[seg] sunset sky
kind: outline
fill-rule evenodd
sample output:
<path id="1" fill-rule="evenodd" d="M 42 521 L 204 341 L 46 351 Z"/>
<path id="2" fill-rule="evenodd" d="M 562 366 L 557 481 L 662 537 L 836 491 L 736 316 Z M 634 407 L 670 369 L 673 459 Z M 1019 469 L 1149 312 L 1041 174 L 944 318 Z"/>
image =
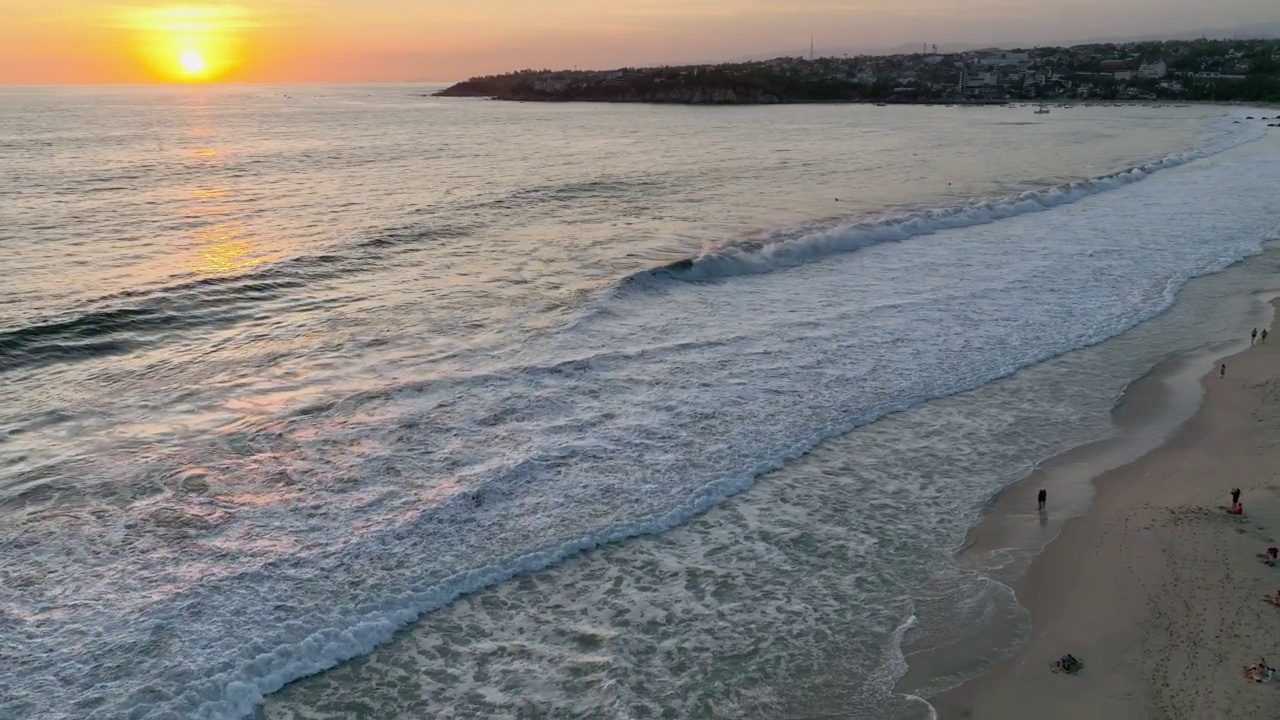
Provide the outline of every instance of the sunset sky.
<path id="1" fill-rule="evenodd" d="M 0 84 L 202 81 L 301 81 L 450 80 L 526 67 L 604 67 L 721 60 L 762 53 L 802 50 L 815 33 L 819 48 L 880 48 L 911 42 L 958 43 L 1015 41 L 1038 44 L 1093 37 L 1232 27 L 1250 23 L 1280 21 L 1280 0 L 807 0 L 449 0 L 242 0 L 227 3 L 103 2 L 96 0 L 0 0 Z"/>

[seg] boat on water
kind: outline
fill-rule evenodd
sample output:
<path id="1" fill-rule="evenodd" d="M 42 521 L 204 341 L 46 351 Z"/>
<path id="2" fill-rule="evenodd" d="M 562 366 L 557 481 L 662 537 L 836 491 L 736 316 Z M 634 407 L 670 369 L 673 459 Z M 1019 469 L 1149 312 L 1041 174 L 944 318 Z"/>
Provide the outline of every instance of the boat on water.
<path id="1" fill-rule="evenodd" d="M 1045 104 L 1041 104 L 1034 114 L 1049 114 L 1050 112 L 1049 108 Z"/>

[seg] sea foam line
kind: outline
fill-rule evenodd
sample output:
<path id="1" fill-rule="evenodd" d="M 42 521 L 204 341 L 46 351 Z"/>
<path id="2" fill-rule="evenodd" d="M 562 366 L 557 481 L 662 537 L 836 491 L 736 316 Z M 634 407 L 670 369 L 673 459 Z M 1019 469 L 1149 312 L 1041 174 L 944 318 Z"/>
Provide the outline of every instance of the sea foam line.
<path id="1" fill-rule="evenodd" d="M 1205 146 L 1111 174 L 994 199 L 983 200 L 873 220 L 861 220 L 795 236 L 779 233 L 758 241 L 728 240 L 711 244 L 696 256 L 632 274 L 623 280 L 623 286 L 646 286 L 665 281 L 705 282 L 788 269 L 843 253 L 847 253 L 889 242 L 899 242 L 945 230 L 988 224 L 1003 219 L 1046 210 L 1078 202 L 1086 198 L 1140 181 L 1155 173 L 1218 154 L 1263 137 L 1265 129 L 1253 124 L 1225 139 Z"/>

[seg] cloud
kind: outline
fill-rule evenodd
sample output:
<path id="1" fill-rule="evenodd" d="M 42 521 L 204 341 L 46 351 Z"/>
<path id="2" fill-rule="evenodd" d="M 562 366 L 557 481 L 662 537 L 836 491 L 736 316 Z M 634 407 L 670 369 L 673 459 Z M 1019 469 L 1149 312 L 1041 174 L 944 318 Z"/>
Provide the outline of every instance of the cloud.
<path id="1" fill-rule="evenodd" d="M 107 26 L 116 29 L 154 33 L 197 33 L 239 31 L 261 27 L 263 23 L 260 14 L 243 7 L 229 4 L 212 5 L 138 6 L 118 6 L 109 15 Z"/>

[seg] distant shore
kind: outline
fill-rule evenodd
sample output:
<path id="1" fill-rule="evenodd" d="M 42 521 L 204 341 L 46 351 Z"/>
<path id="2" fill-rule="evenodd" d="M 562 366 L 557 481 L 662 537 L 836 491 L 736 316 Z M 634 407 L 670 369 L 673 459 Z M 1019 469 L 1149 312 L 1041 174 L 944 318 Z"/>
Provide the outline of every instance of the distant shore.
<path id="1" fill-rule="evenodd" d="M 1073 99 L 1034 100 L 1020 99 L 981 99 L 967 98 L 933 99 L 892 98 L 883 100 L 865 99 L 784 99 L 769 97 L 764 99 L 734 95 L 666 94 L 639 94 L 609 97 L 579 96 L 561 94 L 553 96 L 519 92 L 501 93 L 488 93 L 467 88 L 460 89 L 455 85 L 440 91 L 426 94 L 425 97 L 456 98 L 527 103 L 551 103 L 647 104 L 660 105 L 862 105 L 883 106 L 982 107 L 1020 107 L 1043 106 L 1049 108 L 1146 106 L 1155 107 L 1189 107 L 1196 106 L 1253 107 L 1261 109 L 1280 109 L 1280 102 L 1216 101 L 1203 100 Z"/>
<path id="2" fill-rule="evenodd" d="M 559 98 L 508 96 L 499 97 L 473 94 L 456 94 L 434 93 L 432 97 L 466 98 L 514 102 L 628 104 L 681 105 L 874 105 L 878 106 L 901 105 L 932 106 L 1004 106 L 1014 104 L 1009 101 L 997 100 L 975 100 L 939 101 L 907 100 L 885 101 L 855 100 L 781 100 L 765 102 L 737 101 L 700 102 L 677 99 L 657 99 L 647 98 L 625 99 Z M 1110 103 L 1094 103 L 1098 105 Z M 1082 107 L 1086 103 L 1079 103 Z"/>
<path id="3" fill-rule="evenodd" d="M 609 70 L 568 70 L 532 69 L 470 78 L 435 94 L 446 97 L 481 97 L 524 102 L 607 102 L 706 105 L 737 105 L 850 102 L 855 103 L 985 105 L 1012 102 L 1105 102 L 1129 100 L 1160 102 L 1207 101 L 1280 102 L 1280 40 L 1246 40 L 1145 42 L 942 53 L 938 51 L 884 56 L 807 56 L 708 64 L 617 68 Z"/>
<path id="4" fill-rule="evenodd" d="M 875 105 L 928 105 L 999 106 L 1011 104 L 1010 100 L 961 98 L 952 100 L 892 99 L 882 100 L 860 99 L 786 99 L 771 95 L 708 91 L 630 93 L 613 96 L 596 96 L 564 94 L 550 95 L 528 92 L 488 93 L 473 90 L 448 88 L 428 95 L 434 97 L 483 99 L 514 102 L 577 103 L 588 102 L 614 104 L 726 105 L 844 104 Z"/>
<path id="5" fill-rule="evenodd" d="M 1195 100 L 1161 101 L 1143 100 L 1058 100 L 1041 102 L 1030 100 L 984 100 L 966 99 L 944 100 L 919 100 L 901 99 L 881 101 L 869 100 L 798 100 L 763 102 L 738 101 L 734 102 L 694 102 L 678 99 L 653 99 L 649 98 L 615 99 L 549 97 L 496 96 L 479 93 L 445 91 L 427 94 L 425 97 L 457 98 L 527 103 L 565 103 L 684 105 L 733 105 L 737 106 L 758 105 L 866 105 L 883 107 L 894 106 L 957 107 L 1030 107 L 1043 105 L 1051 109 L 1066 109 L 1077 107 L 1183 107 L 1201 106 L 1250 107 L 1280 110 L 1280 102 L 1209 101 Z M 1262 117 L 1258 120 L 1280 120 L 1280 115 L 1273 118 Z"/>

